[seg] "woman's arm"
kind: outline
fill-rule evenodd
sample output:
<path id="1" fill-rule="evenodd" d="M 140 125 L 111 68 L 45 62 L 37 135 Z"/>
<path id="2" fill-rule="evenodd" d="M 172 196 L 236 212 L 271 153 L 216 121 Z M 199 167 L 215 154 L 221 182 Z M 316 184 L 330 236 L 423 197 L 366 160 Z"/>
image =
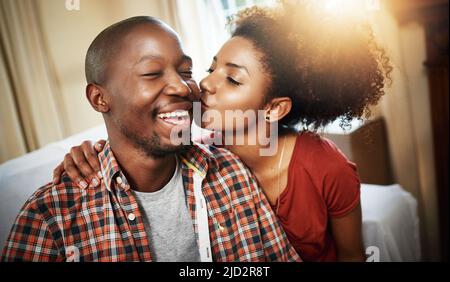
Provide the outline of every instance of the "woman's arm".
<path id="1" fill-rule="evenodd" d="M 362 237 L 362 217 L 361 206 L 359 203 L 351 212 L 344 216 L 330 219 L 332 235 L 336 246 L 337 251 L 338 261 L 345 262 L 363 262 L 366 260 Z"/>

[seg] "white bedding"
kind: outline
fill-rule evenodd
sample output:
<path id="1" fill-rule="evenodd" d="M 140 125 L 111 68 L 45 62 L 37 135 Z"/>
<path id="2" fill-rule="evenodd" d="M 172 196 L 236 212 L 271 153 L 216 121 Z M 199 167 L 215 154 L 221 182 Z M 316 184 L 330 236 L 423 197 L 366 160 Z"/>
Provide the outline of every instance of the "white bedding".
<path id="1" fill-rule="evenodd" d="M 384 186 L 362 184 L 361 191 L 361 201 L 363 216 L 363 233 L 364 243 L 370 256 L 376 260 L 378 254 L 380 261 L 420 261 L 420 252 L 419 225 L 417 211 L 417 202 L 411 194 L 407 192 L 398 185 Z M 106 128 L 102 125 L 70 137 L 23 156 L 0 165 L 0 248 L 2 248 L 17 214 L 20 209 L 29 196 L 39 187 L 51 181 L 53 168 L 58 164 L 73 145 L 77 145 L 86 139 L 95 141 L 102 138 L 106 139 Z"/>

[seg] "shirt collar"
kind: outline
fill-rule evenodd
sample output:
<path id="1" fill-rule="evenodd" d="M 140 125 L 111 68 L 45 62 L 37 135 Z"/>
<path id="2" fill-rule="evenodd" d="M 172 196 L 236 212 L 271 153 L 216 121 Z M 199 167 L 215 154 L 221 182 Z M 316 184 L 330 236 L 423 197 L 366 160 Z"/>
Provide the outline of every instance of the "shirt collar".
<path id="1" fill-rule="evenodd" d="M 112 188 L 117 186 L 127 191 L 130 187 L 127 180 L 125 176 L 122 172 L 118 163 L 112 151 L 108 140 L 105 145 L 103 149 L 99 154 L 98 157 L 100 161 L 101 171 L 106 188 L 111 192 Z"/>
<path id="2" fill-rule="evenodd" d="M 98 156 L 100 162 L 103 179 L 107 189 L 110 191 L 117 186 L 126 191 L 131 188 L 125 176 L 122 172 L 118 163 L 112 151 L 108 139 L 103 149 Z M 206 176 L 209 166 L 218 167 L 218 162 L 211 151 L 209 149 L 209 145 L 193 143 L 195 144 L 190 145 L 187 150 L 180 154 L 182 161 L 186 163 L 186 162 L 195 167 L 201 175 Z"/>
<path id="3" fill-rule="evenodd" d="M 209 145 L 193 143 L 193 144 L 189 146 L 188 150 L 184 151 L 181 155 L 181 159 L 185 164 L 189 163 L 188 167 L 189 166 L 195 167 L 195 170 L 199 172 L 203 177 L 207 174 L 209 167 L 218 167 L 218 162 L 214 156 L 214 155 L 209 149 Z"/>

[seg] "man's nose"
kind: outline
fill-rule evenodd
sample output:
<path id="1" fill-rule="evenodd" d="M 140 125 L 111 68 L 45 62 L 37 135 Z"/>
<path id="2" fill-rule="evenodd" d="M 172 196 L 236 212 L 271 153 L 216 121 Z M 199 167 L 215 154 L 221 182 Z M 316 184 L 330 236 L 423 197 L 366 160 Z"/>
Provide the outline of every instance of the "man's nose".
<path id="1" fill-rule="evenodd" d="M 192 92 L 186 81 L 182 79 L 183 78 L 178 75 L 172 75 L 168 80 L 167 84 L 165 88 L 165 93 L 168 95 L 174 95 L 181 96 L 185 97 L 192 94 Z"/>

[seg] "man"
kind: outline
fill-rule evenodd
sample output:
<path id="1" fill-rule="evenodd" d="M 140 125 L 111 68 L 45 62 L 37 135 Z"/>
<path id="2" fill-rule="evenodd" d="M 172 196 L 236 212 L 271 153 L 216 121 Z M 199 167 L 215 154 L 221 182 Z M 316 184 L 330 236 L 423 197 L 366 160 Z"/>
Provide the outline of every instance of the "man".
<path id="1" fill-rule="evenodd" d="M 102 179 L 99 188 L 86 187 L 81 188 L 65 174 L 60 185 L 47 185 L 37 190 L 26 203 L 17 217 L 2 255 L 2 261 L 235 261 L 298 261 L 299 257 L 287 240 L 266 199 L 244 165 L 225 150 L 194 145 L 174 145 L 169 138 L 174 127 L 182 129 L 191 126 L 192 104 L 199 90 L 192 78 L 192 61 L 183 51 L 177 34 L 162 22 L 150 17 L 134 17 L 110 26 L 99 34 L 89 48 L 86 58 L 87 98 L 94 109 L 103 114 L 109 138 L 100 156 Z"/>

